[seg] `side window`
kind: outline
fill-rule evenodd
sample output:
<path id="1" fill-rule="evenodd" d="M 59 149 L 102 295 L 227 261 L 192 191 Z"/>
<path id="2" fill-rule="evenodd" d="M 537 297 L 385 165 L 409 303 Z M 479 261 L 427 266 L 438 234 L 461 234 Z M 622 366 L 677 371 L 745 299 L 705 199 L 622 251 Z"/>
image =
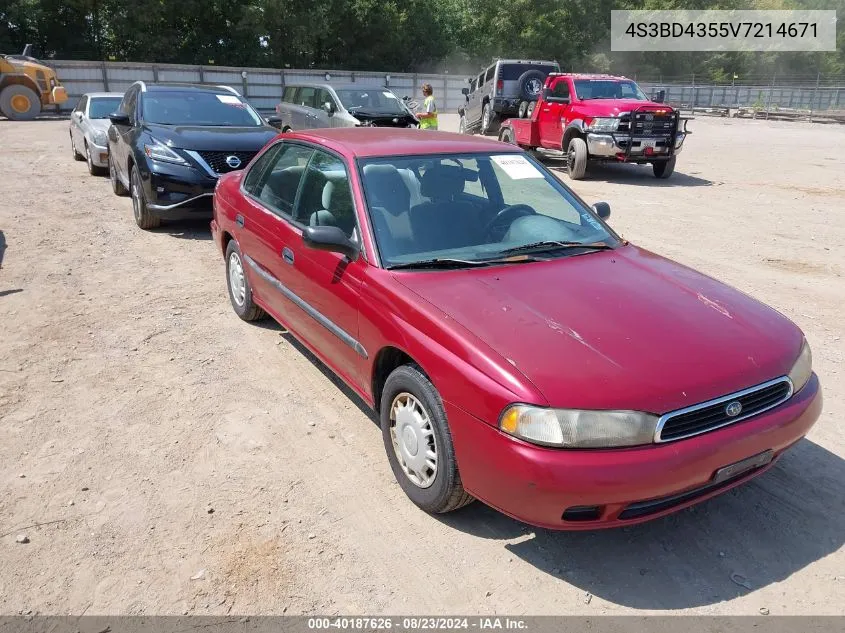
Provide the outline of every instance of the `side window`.
<path id="1" fill-rule="evenodd" d="M 315 108 L 321 108 L 327 102 L 334 102 L 334 100 L 328 91 L 324 89 L 319 89 L 316 96 L 315 103 Z"/>
<path id="2" fill-rule="evenodd" d="M 552 91 L 552 96 L 557 97 L 565 98 L 569 98 L 570 94 L 569 87 L 566 79 L 561 79 L 553 86 Z"/>
<path id="3" fill-rule="evenodd" d="M 293 103 L 295 98 L 296 88 L 295 86 L 289 86 L 285 87 L 282 99 L 282 101 L 289 103 Z"/>
<path id="4" fill-rule="evenodd" d="M 355 212 L 347 170 L 342 160 L 335 156 L 322 151 L 316 150 L 306 169 L 305 177 L 294 217 L 295 221 L 303 225 L 314 226 L 327 225 L 340 227 L 350 239 L 354 239 L 356 226 Z"/>
<path id="5" fill-rule="evenodd" d="M 470 82 L 470 86 L 469 89 L 470 93 L 474 92 L 477 88 L 478 84 L 478 82 L 477 78 L 475 78 Z"/>
<path id="6" fill-rule="evenodd" d="M 490 81 L 493 77 L 495 70 L 495 64 L 487 69 L 485 79 L 485 83 Z"/>
<path id="7" fill-rule="evenodd" d="M 260 191 L 257 186 L 259 182 L 263 182 L 263 176 L 271 167 L 274 163 L 279 152 L 284 146 L 280 143 L 265 152 L 249 169 L 248 173 L 244 176 L 244 190 L 255 197 L 259 197 Z"/>
<path id="8" fill-rule="evenodd" d="M 478 76 L 477 81 L 477 83 L 479 88 L 483 86 L 484 82 L 484 74 L 483 72 Z"/>
<path id="9" fill-rule="evenodd" d="M 250 184 L 249 192 L 265 205 L 268 209 L 281 216 L 290 218 L 301 180 L 313 150 L 300 145 L 280 143 L 280 148 L 262 171 Z"/>
<path id="10" fill-rule="evenodd" d="M 88 96 L 83 96 L 79 101 L 74 109 L 74 112 L 85 112 L 87 104 Z"/>
<path id="11" fill-rule="evenodd" d="M 314 108 L 318 106 L 315 105 L 317 89 L 311 87 L 303 87 L 299 89 L 296 101 L 297 105 Z"/>

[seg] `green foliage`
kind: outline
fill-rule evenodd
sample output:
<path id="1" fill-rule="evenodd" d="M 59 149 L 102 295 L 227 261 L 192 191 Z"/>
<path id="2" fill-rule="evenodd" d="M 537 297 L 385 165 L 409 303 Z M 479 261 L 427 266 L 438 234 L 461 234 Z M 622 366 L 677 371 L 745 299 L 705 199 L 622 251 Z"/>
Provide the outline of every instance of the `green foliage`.
<path id="1" fill-rule="evenodd" d="M 36 44 L 43 56 L 67 59 L 103 59 L 219 65 L 397 71 L 444 71 L 472 74 L 496 56 L 556 59 L 564 69 L 621 73 L 642 78 L 700 77 L 702 81 L 730 82 L 733 77 L 808 75 L 838 76 L 845 74 L 845 29 L 838 29 L 838 51 L 827 53 L 615 53 L 608 50 L 611 9 L 774 9 L 785 8 L 836 9 L 845 16 L 845 0 L 509 0 L 254 0 L 134 0 L 131 4 L 117 0 L 5 0 L 0 7 L 0 52 L 19 52 L 27 42 Z"/>

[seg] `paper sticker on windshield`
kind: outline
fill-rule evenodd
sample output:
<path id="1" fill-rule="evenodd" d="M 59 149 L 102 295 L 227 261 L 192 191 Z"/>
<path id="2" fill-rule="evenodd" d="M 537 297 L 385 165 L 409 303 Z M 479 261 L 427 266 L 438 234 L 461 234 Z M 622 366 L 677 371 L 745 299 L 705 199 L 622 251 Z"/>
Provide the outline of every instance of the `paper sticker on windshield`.
<path id="1" fill-rule="evenodd" d="M 519 155 L 502 155 L 498 156 L 493 156 L 492 160 L 512 179 L 544 178 L 543 174 L 523 156 Z"/>
<path id="2" fill-rule="evenodd" d="M 231 105 L 239 107 L 243 107 L 242 102 L 236 96 L 230 95 L 217 95 L 218 100 L 224 104 Z"/>
<path id="3" fill-rule="evenodd" d="M 386 97 L 392 99 L 394 98 L 394 95 L 389 92 L 383 91 L 382 94 Z"/>

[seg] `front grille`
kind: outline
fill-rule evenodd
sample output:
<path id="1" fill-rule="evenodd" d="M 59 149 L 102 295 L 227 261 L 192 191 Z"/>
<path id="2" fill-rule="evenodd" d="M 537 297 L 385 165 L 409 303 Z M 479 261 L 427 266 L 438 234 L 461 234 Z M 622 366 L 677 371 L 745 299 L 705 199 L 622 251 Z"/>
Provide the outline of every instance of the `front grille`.
<path id="1" fill-rule="evenodd" d="M 242 169 L 248 164 L 257 153 L 256 151 L 197 151 L 201 157 L 211 168 L 215 173 L 222 174 Z M 227 164 L 226 159 L 231 156 L 236 156 L 240 161 L 240 165 L 233 168 Z"/>
<path id="2" fill-rule="evenodd" d="M 658 137 L 671 135 L 675 124 L 675 116 L 673 113 L 667 114 L 658 114 L 648 111 L 638 111 L 633 114 L 633 135 L 637 136 Z M 629 113 L 620 116 L 620 121 L 617 130 L 620 132 L 631 133 L 631 127 L 632 115 Z"/>
<path id="3" fill-rule="evenodd" d="M 792 384 L 787 377 L 783 377 L 718 399 L 669 413 L 661 417 L 658 425 L 657 442 L 665 442 L 680 439 L 703 433 L 753 417 L 782 403 L 792 395 Z M 741 404 L 741 410 L 732 416 L 728 415 L 727 408 L 735 403 Z"/>

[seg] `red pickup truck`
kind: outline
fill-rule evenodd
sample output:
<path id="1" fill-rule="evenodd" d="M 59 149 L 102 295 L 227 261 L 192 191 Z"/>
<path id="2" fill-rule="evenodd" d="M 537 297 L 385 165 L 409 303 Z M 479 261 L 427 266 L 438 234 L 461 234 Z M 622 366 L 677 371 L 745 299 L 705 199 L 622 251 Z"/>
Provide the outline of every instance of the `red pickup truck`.
<path id="1" fill-rule="evenodd" d="M 553 73 L 547 77 L 539 100 L 529 118 L 511 118 L 502 123 L 498 139 L 531 150 L 542 149 L 565 152 L 570 177 L 577 180 L 584 177 L 588 161 L 651 163 L 655 177 L 667 178 L 673 173 L 677 155 L 681 150 L 687 134 L 686 125 L 688 119 L 681 117 L 679 111 L 661 102 L 649 99 L 633 80 L 609 75 Z"/>

